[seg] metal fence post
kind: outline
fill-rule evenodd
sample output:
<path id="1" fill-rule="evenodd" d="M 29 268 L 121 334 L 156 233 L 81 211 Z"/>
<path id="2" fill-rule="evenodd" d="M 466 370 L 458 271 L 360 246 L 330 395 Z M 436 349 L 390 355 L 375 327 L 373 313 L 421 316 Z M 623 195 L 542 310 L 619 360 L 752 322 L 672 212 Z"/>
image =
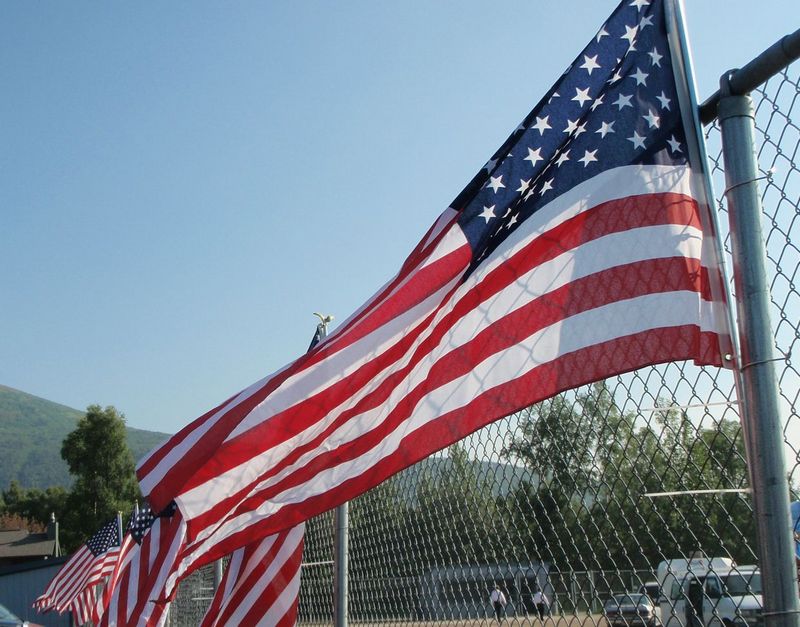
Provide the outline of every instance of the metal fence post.
<path id="1" fill-rule="evenodd" d="M 769 290 L 766 280 L 766 256 L 761 224 L 762 211 L 757 182 L 759 177 L 754 149 L 754 112 L 749 94 L 737 95 L 731 94 L 728 72 L 721 80 L 718 116 L 721 128 L 726 181 L 726 197 L 728 201 L 741 350 L 740 372 L 742 395 L 743 425 L 756 523 L 763 585 L 764 619 L 770 627 L 796 627 L 800 625 L 793 539 L 790 532 L 789 491 L 783 448 L 778 389 L 775 368 L 774 338 L 769 317 Z"/>
<path id="2" fill-rule="evenodd" d="M 334 518 L 335 535 L 334 554 L 335 571 L 334 576 L 334 595 L 335 627 L 347 627 L 348 621 L 348 529 L 349 519 L 348 503 L 346 502 L 335 509 Z"/>
<path id="3" fill-rule="evenodd" d="M 214 562 L 214 579 L 213 583 L 215 592 L 220 587 L 223 577 L 223 573 L 224 569 L 223 564 L 223 559 L 221 558 Z"/>

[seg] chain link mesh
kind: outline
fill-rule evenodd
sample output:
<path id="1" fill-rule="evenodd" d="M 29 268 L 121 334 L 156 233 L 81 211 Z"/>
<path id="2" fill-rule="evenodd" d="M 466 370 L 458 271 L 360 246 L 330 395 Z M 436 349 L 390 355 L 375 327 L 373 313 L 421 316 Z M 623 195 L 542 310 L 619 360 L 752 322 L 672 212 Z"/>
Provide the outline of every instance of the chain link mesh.
<path id="1" fill-rule="evenodd" d="M 548 616 L 566 624 L 604 625 L 603 604 L 615 593 L 632 592 L 656 580 L 656 565 L 665 560 L 697 555 L 732 558 L 738 564 L 757 564 L 754 518 L 747 489 L 748 477 L 732 373 L 679 362 L 645 369 L 565 393 L 484 428 L 442 454 L 424 460 L 350 503 L 349 550 L 349 615 L 351 624 L 424 625 L 487 625 L 493 616 L 489 593 L 497 584 L 507 598 L 506 619 L 521 626 L 537 621 L 534 593 L 542 589 L 549 598 Z M 800 335 L 800 295 L 797 284 L 800 265 L 800 127 L 800 85 L 797 68 L 789 68 L 753 93 L 764 211 L 774 331 L 780 360 L 776 365 L 784 417 L 784 437 L 791 493 L 796 497 L 800 464 L 799 371 L 791 356 Z M 299 623 L 325 626 L 333 622 L 333 526 L 331 513 L 309 521 L 301 577 Z M 197 625 L 210 595 L 207 572 L 183 584 L 170 616 L 172 625 Z M 719 129 L 708 127 L 707 140 L 726 253 L 730 257 Z M 713 609 L 720 624 L 724 616 Z"/>

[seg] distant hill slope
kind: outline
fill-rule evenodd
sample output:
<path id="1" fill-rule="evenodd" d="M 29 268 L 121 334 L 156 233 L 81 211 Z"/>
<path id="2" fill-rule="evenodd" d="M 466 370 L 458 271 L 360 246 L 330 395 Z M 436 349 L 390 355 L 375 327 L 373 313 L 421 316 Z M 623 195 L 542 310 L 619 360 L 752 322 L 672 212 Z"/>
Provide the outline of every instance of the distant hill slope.
<path id="1" fill-rule="evenodd" d="M 0 490 L 6 489 L 11 480 L 17 480 L 22 487 L 35 487 L 44 488 L 58 485 L 67 487 L 73 482 L 66 465 L 60 455 L 61 444 L 66 435 L 74 429 L 83 412 L 4 386 L 0 384 Z M 167 438 L 168 434 L 135 429 L 128 427 L 128 444 L 136 460 Z"/>

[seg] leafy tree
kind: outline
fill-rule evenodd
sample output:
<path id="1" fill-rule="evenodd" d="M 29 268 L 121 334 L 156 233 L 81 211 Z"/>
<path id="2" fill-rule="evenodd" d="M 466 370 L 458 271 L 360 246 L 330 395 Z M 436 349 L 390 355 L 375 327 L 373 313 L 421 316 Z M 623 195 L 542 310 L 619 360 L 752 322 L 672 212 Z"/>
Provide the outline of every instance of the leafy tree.
<path id="1" fill-rule="evenodd" d="M 120 511 L 129 511 L 135 500 L 141 498 L 134 472 L 135 468 L 133 458 L 126 442 L 124 416 L 111 406 L 102 409 L 99 405 L 91 405 L 84 416 L 79 420 L 77 428 L 66 437 L 62 445 L 61 454 L 76 480 L 67 500 L 67 510 L 62 528 L 66 545 L 76 545 L 87 538 Z"/>
<path id="2" fill-rule="evenodd" d="M 520 416 L 518 433 L 502 451 L 502 456 L 514 461 L 520 461 L 533 470 L 540 479 L 541 485 L 553 488 L 561 495 L 560 502 L 564 503 L 573 496 L 582 494 L 590 485 L 590 469 L 596 438 L 594 427 L 590 420 L 583 418 L 580 399 L 572 401 L 565 395 L 561 394 L 523 410 Z"/>
<path id="3" fill-rule="evenodd" d="M 563 569 L 627 569 L 652 568 L 663 559 L 679 557 L 700 549 L 710 555 L 729 555 L 743 563 L 753 562 L 754 521 L 748 499 L 736 494 L 692 495 L 653 499 L 642 496 L 653 492 L 740 488 L 747 484 L 747 471 L 739 423 L 725 420 L 695 424 L 686 413 L 664 403 L 643 426 L 637 422 L 637 414 L 620 412 L 606 383 L 597 383 L 571 400 L 565 394 L 528 408 L 521 416 L 517 434 L 502 452 L 507 459 L 523 463 L 539 477 L 538 482 L 523 483 L 501 503 L 499 511 L 509 528 L 521 530 L 515 546 L 516 553 L 550 561 Z"/>
<path id="4" fill-rule="evenodd" d="M 603 490 L 591 509 L 591 515 L 605 544 L 604 566 L 639 568 L 654 567 L 660 560 L 683 556 L 700 549 L 709 555 L 729 555 L 741 562 L 753 562 L 753 518 L 748 501 L 739 495 L 692 494 L 650 499 L 642 495 L 654 492 L 684 492 L 713 489 L 741 488 L 747 483 L 747 472 L 739 424 L 729 420 L 717 421 L 710 429 L 695 425 L 686 413 L 666 406 L 663 411 L 655 413 L 653 421 L 637 429 L 630 424 L 606 456 L 602 477 Z"/>
<path id="5" fill-rule="evenodd" d="M 487 479 L 478 477 L 475 464 L 460 445 L 450 446 L 448 458 L 436 460 L 441 464 L 438 471 L 423 477 L 417 488 L 417 505 L 407 518 L 405 536 L 418 544 L 415 548 L 418 555 L 414 565 L 418 573 L 435 566 L 445 566 L 461 564 L 489 564 L 495 562 L 501 549 L 502 539 L 498 537 L 495 525 L 496 507 Z"/>
<path id="6" fill-rule="evenodd" d="M 409 507 L 401 496 L 397 478 L 393 477 L 350 502 L 349 515 L 349 552 L 351 557 L 350 592 L 355 619 L 362 620 L 403 616 L 406 609 L 405 587 L 397 585 L 407 559 L 405 540 L 402 530 Z"/>
<path id="7" fill-rule="evenodd" d="M 21 488 L 16 481 L 11 481 L 8 489 L 2 492 L 2 506 L 0 506 L 0 512 L 9 516 L 15 516 L 28 521 L 38 527 L 47 525 L 51 518 L 52 513 L 56 515 L 56 520 L 60 519 L 66 509 L 67 492 L 62 486 L 52 487 L 43 490 L 36 488 L 27 489 Z"/>
<path id="8" fill-rule="evenodd" d="M 0 530 L 11 530 L 24 529 L 31 533 L 41 533 L 46 531 L 47 526 L 37 521 L 30 520 L 17 514 L 5 513 L 0 513 Z"/>
<path id="9" fill-rule="evenodd" d="M 618 439 L 618 433 L 625 430 L 625 417 L 621 416 L 605 383 L 601 382 L 591 387 L 589 391 L 574 398 L 562 394 L 528 408 L 521 413 L 516 435 L 502 451 L 502 456 L 511 461 L 524 463 L 538 478 L 538 483 L 523 483 L 501 504 L 503 515 L 511 528 L 521 530 L 514 550 L 523 557 L 545 560 L 563 568 L 597 568 L 593 548 L 586 543 L 597 531 L 594 520 L 588 514 L 587 503 L 596 499 L 600 484 L 598 479 L 607 457 Z"/>

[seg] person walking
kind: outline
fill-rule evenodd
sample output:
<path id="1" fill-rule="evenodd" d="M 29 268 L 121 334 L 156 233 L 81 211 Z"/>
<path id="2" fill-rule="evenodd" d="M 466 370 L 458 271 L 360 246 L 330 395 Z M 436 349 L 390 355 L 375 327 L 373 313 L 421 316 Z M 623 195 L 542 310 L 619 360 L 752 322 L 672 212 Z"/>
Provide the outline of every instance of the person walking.
<path id="1" fill-rule="evenodd" d="M 546 595 L 541 589 L 537 588 L 533 595 L 533 601 L 535 605 L 540 619 L 544 620 L 546 614 L 548 609 L 549 601 Z"/>
<path id="2" fill-rule="evenodd" d="M 506 597 L 500 589 L 499 585 L 496 583 L 490 595 L 490 600 L 493 606 L 496 618 L 499 623 L 501 623 L 505 612 L 505 607 L 507 603 Z"/>

